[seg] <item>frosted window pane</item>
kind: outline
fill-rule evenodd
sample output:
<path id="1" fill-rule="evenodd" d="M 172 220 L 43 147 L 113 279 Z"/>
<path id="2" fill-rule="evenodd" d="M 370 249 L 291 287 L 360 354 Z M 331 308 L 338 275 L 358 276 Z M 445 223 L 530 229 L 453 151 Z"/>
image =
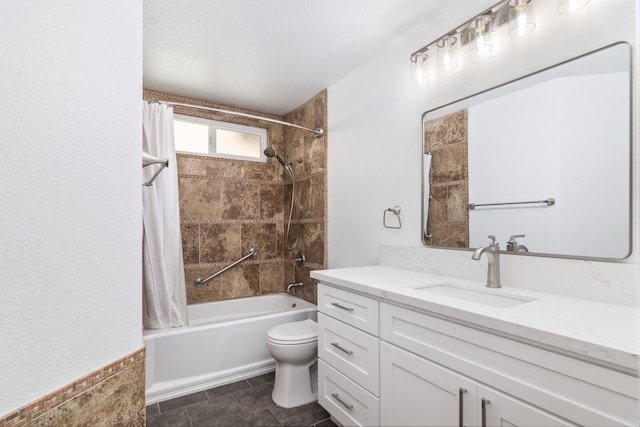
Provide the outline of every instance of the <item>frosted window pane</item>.
<path id="1" fill-rule="evenodd" d="M 209 125 L 174 120 L 174 133 L 176 149 L 178 151 L 183 151 L 187 152 L 209 154 Z"/>
<path id="2" fill-rule="evenodd" d="M 248 157 L 260 158 L 261 152 L 261 145 L 260 136 L 258 135 L 221 129 L 216 129 L 216 150 L 218 153 Z"/>

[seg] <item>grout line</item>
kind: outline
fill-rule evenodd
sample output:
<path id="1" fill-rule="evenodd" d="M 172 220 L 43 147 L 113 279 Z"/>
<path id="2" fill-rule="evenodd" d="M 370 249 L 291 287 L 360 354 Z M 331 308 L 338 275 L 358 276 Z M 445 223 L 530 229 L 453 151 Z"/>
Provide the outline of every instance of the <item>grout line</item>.
<path id="1" fill-rule="evenodd" d="M 187 408 L 186 407 L 182 408 L 184 409 L 186 416 L 188 422 L 190 427 L 193 427 L 193 422 L 191 418 L 190 414 Z"/>

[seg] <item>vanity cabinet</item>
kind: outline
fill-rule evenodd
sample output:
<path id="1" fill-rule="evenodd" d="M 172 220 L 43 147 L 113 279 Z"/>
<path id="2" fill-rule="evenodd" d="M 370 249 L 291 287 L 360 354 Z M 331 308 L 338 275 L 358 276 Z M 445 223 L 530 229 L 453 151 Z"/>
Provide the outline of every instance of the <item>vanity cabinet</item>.
<path id="1" fill-rule="evenodd" d="M 353 291 L 320 283 L 318 287 L 318 401 L 342 425 L 393 426 L 587 426 L 638 426 L 638 378 L 636 372 L 612 363 L 594 363 L 587 346 L 582 356 L 562 349 L 562 338 L 556 347 L 544 345 L 491 328 L 460 320 L 451 312 L 446 316 L 397 301 L 387 301 L 380 295 L 368 296 L 364 290 Z"/>
<path id="2" fill-rule="evenodd" d="M 481 426 L 513 425 L 518 426 L 636 426 L 637 414 L 637 377 L 516 341 L 450 321 L 394 305 L 380 303 L 381 344 L 380 369 L 381 373 L 380 416 L 381 425 L 424 426 L 456 425 Z"/>
<path id="3" fill-rule="evenodd" d="M 483 386 L 468 378 L 392 345 L 382 342 L 381 347 L 381 414 L 380 419 L 381 425 L 390 426 L 474 426 L 478 425 L 485 426 L 512 425 L 517 426 L 571 426 L 575 425 L 490 388 Z"/>
<path id="4" fill-rule="evenodd" d="M 377 300 L 329 286 L 318 284 L 318 402 L 342 425 L 359 425 L 374 426 L 379 425 L 379 358 L 380 354 L 379 341 L 379 304 Z"/>

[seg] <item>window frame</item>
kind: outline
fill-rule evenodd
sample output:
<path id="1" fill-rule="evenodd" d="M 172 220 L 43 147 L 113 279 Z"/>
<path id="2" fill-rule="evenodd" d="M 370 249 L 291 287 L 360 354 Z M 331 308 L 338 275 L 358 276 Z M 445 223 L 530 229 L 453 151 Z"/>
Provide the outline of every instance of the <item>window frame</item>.
<path id="1" fill-rule="evenodd" d="M 216 120 L 182 114 L 174 113 L 174 120 L 204 125 L 208 126 L 208 153 L 185 151 L 176 149 L 176 152 L 184 154 L 198 155 L 210 157 L 266 163 L 267 159 L 264 152 L 268 145 L 268 133 L 267 129 L 258 127 Z M 258 136 L 260 141 L 260 156 L 256 157 L 244 156 L 225 153 L 219 153 L 217 150 L 216 129 L 242 133 Z"/>

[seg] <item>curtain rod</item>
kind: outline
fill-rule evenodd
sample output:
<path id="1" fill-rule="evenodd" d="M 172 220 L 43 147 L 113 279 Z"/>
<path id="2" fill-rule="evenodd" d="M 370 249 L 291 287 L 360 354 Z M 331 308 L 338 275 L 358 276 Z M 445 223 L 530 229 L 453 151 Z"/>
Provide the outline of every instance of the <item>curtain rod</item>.
<path id="1" fill-rule="evenodd" d="M 320 128 L 312 129 L 291 123 L 279 120 L 233 111 L 216 108 L 201 106 L 190 104 L 165 101 L 156 101 L 157 103 L 164 104 L 168 106 L 173 106 L 196 109 L 216 112 L 226 114 L 261 120 L 282 125 L 293 127 L 313 133 L 316 138 L 322 137 L 325 134 L 324 129 Z"/>

